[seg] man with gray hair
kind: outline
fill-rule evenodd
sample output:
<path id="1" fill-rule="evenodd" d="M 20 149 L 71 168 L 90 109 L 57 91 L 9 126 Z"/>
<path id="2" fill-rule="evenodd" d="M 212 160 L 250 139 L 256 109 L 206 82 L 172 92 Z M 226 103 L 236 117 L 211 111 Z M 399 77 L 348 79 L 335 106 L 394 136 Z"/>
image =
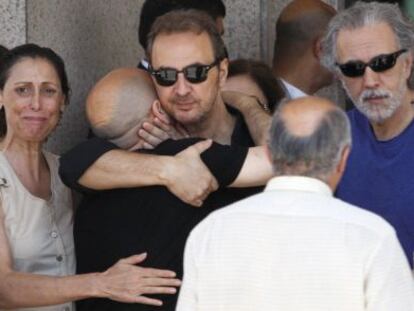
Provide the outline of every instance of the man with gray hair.
<path id="1" fill-rule="evenodd" d="M 346 114 L 331 102 L 314 97 L 305 97 L 282 104 L 274 115 L 270 133 L 269 151 L 276 177 L 270 180 L 264 192 L 234 204 L 212 214 L 195 228 L 187 241 L 184 262 L 184 278 L 177 309 L 179 311 L 208 310 L 282 310 L 286 311 L 315 310 L 373 310 L 391 310 L 408 311 L 414 309 L 414 288 L 409 268 L 392 227 L 378 216 L 337 199 L 332 196 L 344 170 L 350 146 L 350 129 Z"/>
<path id="2" fill-rule="evenodd" d="M 414 173 L 414 145 L 411 140 L 414 135 L 414 111 L 407 85 L 412 69 L 414 40 L 414 26 L 403 17 L 397 5 L 373 2 L 371 3 L 358 3 L 352 7 L 339 13 L 331 22 L 323 42 L 323 63 L 337 75 L 356 108 L 348 113 L 351 124 L 354 147 L 351 153 L 346 171 L 337 191 L 337 196 L 341 199 L 381 215 L 394 226 L 409 262 L 413 266 L 414 242 L 414 188 L 412 180 Z"/>

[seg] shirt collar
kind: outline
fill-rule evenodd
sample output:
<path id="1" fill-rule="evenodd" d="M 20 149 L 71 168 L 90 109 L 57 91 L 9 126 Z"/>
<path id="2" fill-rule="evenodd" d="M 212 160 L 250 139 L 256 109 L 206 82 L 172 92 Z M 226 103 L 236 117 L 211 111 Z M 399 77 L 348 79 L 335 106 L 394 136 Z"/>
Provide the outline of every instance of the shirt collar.
<path id="1" fill-rule="evenodd" d="M 140 63 L 143 67 L 144 68 L 147 70 L 149 70 L 149 62 L 147 60 L 143 59 L 141 59 Z"/>
<path id="2" fill-rule="evenodd" d="M 281 79 L 281 81 L 285 87 L 288 92 L 291 99 L 295 99 L 297 98 L 304 97 L 308 96 L 308 95 L 298 88 L 284 80 L 285 79 Z"/>
<path id="3" fill-rule="evenodd" d="M 282 190 L 291 190 L 298 191 L 311 192 L 318 193 L 323 195 L 332 196 L 333 193 L 330 187 L 325 183 L 317 179 L 308 177 L 300 176 L 282 176 L 278 177 L 273 177 L 267 184 L 265 191 Z"/>

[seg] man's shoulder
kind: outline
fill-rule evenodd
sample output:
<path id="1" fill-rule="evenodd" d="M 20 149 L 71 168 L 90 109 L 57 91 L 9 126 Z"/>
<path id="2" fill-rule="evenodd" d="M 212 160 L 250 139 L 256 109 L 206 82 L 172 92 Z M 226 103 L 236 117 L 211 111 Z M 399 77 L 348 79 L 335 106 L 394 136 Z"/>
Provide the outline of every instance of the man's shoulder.
<path id="1" fill-rule="evenodd" d="M 241 112 L 225 103 L 227 109 L 232 116 L 234 116 L 235 120 L 235 124 L 233 132 L 231 136 L 231 144 L 233 145 L 237 145 L 247 147 L 251 147 L 255 146 L 255 144 L 251 135 L 250 136 L 250 132 Z"/>
<path id="2" fill-rule="evenodd" d="M 232 223 L 237 222 L 249 221 L 253 217 L 266 215 L 269 219 L 272 217 L 297 217 L 302 219 L 317 220 L 321 222 L 331 223 L 348 233 L 353 232 L 359 232 L 362 234 L 369 235 L 373 238 L 379 240 L 395 234 L 395 230 L 381 217 L 369 211 L 365 210 L 341 200 L 330 196 L 325 196 L 303 192 L 298 192 L 266 191 L 234 203 L 209 215 L 200 225 L 200 231 L 209 230 L 217 226 L 224 227 Z M 285 203 L 295 197 L 295 203 L 287 207 Z"/>
<path id="3" fill-rule="evenodd" d="M 395 230 L 385 219 L 378 215 L 365 209 L 361 208 L 357 206 L 346 202 L 338 198 L 332 198 L 332 202 L 333 201 L 338 212 L 337 212 L 335 216 L 336 220 L 342 223 L 350 228 L 354 228 L 368 232 L 380 238 L 395 234 Z"/>

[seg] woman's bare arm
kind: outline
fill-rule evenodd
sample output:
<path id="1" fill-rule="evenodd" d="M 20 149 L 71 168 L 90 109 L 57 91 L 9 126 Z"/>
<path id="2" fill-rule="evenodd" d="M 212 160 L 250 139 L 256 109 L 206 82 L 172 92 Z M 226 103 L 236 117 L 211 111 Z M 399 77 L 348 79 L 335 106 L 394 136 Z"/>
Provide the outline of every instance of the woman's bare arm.
<path id="1" fill-rule="evenodd" d="M 105 272 L 61 277 L 48 276 L 17 272 L 12 269 L 13 261 L 4 223 L 5 219 L 0 199 L 0 309 L 32 307 L 58 304 L 91 297 L 100 297 L 128 303 L 138 303 L 156 305 L 162 305 L 161 301 L 143 296 L 147 294 L 172 294 L 176 292 L 175 286 L 179 286 L 180 281 L 175 278 L 175 273 L 171 271 L 140 267 L 136 265 L 145 260 L 146 254 L 135 255 L 119 261 Z"/>

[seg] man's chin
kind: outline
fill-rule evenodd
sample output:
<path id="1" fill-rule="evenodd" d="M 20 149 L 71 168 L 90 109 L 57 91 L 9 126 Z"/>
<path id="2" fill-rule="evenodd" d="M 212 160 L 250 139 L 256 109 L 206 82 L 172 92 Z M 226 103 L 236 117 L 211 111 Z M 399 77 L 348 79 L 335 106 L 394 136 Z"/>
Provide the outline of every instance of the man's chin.
<path id="1" fill-rule="evenodd" d="M 358 105 L 356 105 L 357 109 L 364 115 L 365 115 L 370 122 L 377 123 L 382 123 L 391 117 L 395 112 L 395 110 L 391 109 L 386 109 L 383 107 L 367 107 L 369 106 L 362 107 Z"/>
<path id="2" fill-rule="evenodd" d="M 197 115 L 190 113 L 181 113 L 183 112 L 175 114 L 174 119 L 178 122 L 184 126 L 193 126 L 200 122 L 201 121 L 201 117 Z"/>

